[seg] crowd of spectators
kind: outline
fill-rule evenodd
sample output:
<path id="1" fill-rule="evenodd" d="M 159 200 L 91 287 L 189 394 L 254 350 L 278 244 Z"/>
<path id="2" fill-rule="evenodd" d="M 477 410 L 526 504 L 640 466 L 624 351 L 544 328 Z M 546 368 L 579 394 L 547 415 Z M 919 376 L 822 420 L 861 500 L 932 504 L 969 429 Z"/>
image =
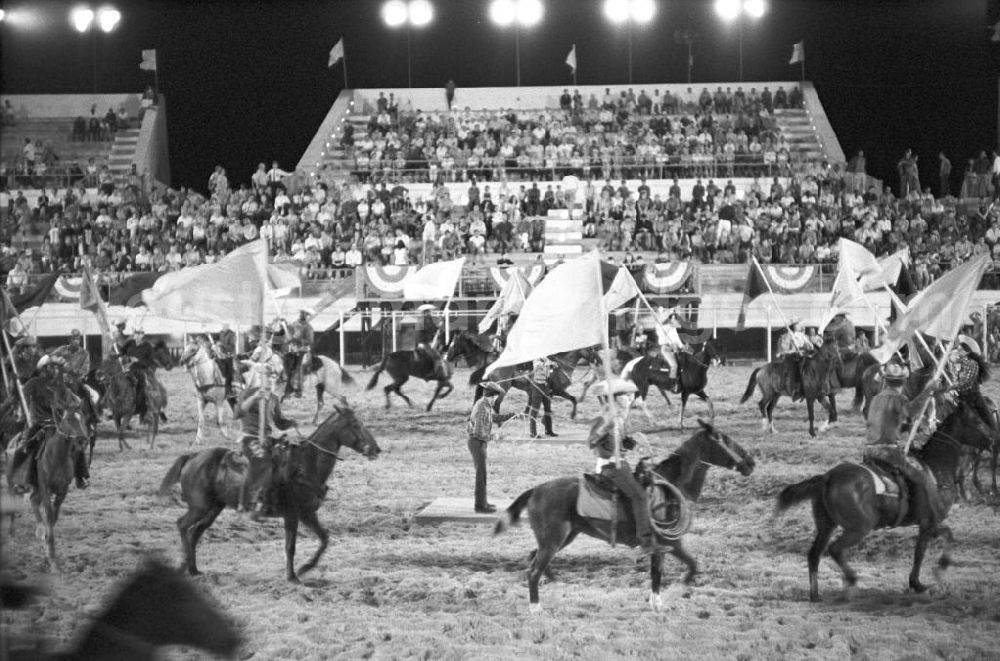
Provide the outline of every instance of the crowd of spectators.
<path id="1" fill-rule="evenodd" d="M 340 142 L 354 163 L 354 175 L 363 181 L 402 178 L 409 181 L 434 181 L 441 177 L 448 181 L 557 179 L 567 175 L 606 178 L 724 176 L 788 175 L 793 170 L 795 153 L 778 128 L 774 110 L 801 107 L 804 99 L 798 85 L 790 90 L 717 88 L 714 93 L 705 88 L 698 94 L 690 87 L 682 94 L 627 90 L 614 95 L 608 88 L 600 99 L 593 93 L 586 102 L 579 91 L 563 90 L 559 109 L 532 110 L 465 110 L 443 113 L 402 108 L 393 95 L 379 94 L 364 136 L 357 135 L 349 122 Z"/>

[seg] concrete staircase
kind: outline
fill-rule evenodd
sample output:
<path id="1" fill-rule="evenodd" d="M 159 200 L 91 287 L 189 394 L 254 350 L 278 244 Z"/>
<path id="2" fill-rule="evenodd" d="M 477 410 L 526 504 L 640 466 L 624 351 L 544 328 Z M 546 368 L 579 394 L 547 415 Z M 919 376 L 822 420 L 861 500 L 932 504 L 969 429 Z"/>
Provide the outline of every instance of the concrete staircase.
<path id="1" fill-rule="evenodd" d="M 823 147 L 816 129 L 806 110 L 799 108 L 792 109 L 775 109 L 774 113 L 777 125 L 781 133 L 789 144 L 790 151 L 793 155 L 793 162 L 796 156 L 802 161 L 821 160 L 829 158 Z"/>
<path id="2" fill-rule="evenodd" d="M 108 163 L 110 171 L 116 175 L 123 175 L 129 172 L 135 156 L 140 129 L 124 129 L 116 132 L 114 140 L 112 144 Z"/>
<path id="3" fill-rule="evenodd" d="M 568 258 L 577 256 L 584 253 L 582 209 L 550 209 L 547 213 L 545 224 L 545 230 L 544 259 L 548 262 L 556 261 L 560 258 Z"/>

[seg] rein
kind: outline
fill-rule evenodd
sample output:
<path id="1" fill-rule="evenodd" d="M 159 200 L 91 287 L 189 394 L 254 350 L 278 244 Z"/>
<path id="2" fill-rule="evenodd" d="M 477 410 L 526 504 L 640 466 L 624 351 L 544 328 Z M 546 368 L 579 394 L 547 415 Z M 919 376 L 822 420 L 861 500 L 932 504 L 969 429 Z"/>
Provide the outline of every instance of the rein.
<path id="1" fill-rule="evenodd" d="M 140 652 L 142 656 L 154 657 L 157 646 L 147 641 L 132 633 L 98 620 L 93 622 L 91 631 L 103 637 L 119 644 L 128 649 Z"/>

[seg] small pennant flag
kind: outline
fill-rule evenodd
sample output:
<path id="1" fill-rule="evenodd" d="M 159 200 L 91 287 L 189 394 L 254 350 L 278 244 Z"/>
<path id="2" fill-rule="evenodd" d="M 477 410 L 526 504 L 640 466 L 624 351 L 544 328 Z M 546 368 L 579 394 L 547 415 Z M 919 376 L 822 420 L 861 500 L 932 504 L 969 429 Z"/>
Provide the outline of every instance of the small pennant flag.
<path id="1" fill-rule="evenodd" d="M 571 69 L 571 73 L 576 73 L 577 67 L 577 58 L 575 45 L 574 43 L 566 58 L 565 62 Z"/>
<path id="2" fill-rule="evenodd" d="M 156 49 L 144 49 L 142 52 L 142 60 L 139 66 L 140 70 L 151 71 L 157 71 L 157 53 Z"/>
<path id="3" fill-rule="evenodd" d="M 332 47 L 329 54 L 328 67 L 331 68 L 335 66 L 339 61 L 345 57 L 344 44 L 343 37 Z"/>
<path id="4" fill-rule="evenodd" d="M 992 42 L 1000 42 L 1000 21 L 996 21 L 998 22 L 988 27 L 992 31 L 991 38 L 990 38 Z"/>
<path id="5" fill-rule="evenodd" d="M 760 268 L 755 259 L 749 266 L 747 278 L 744 288 L 744 296 L 739 312 L 737 324 L 737 330 L 744 330 L 746 327 L 746 310 L 748 305 L 758 297 L 770 291 L 768 284 Z"/>
<path id="6" fill-rule="evenodd" d="M 791 58 L 789 64 L 791 65 L 805 61 L 804 42 L 800 41 L 793 45 L 793 50 Z"/>

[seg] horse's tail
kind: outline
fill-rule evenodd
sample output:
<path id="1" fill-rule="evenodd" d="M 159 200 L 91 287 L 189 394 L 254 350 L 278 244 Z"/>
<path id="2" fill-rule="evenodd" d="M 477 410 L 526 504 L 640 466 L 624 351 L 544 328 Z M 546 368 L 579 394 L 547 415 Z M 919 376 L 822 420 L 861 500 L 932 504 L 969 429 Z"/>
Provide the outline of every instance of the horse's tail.
<path id="1" fill-rule="evenodd" d="M 749 380 L 748 385 L 740 401 L 740 404 L 745 403 L 752 395 L 757 384 L 757 375 L 761 368 L 756 368 L 751 374 Z"/>
<path id="2" fill-rule="evenodd" d="M 469 379 L 469 385 L 476 385 L 483 380 L 483 375 L 487 366 L 488 365 L 483 365 L 478 367 L 471 372 Z"/>
<path id="3" fill-rule="evenodd" d="M 383 358 L 382 362 L 376 369 L 368 383 L 365 389 L 369 390 L 373 389 L 376 385 L 380 374 L 386 367 L 389 359 L 390 354 L 386 354 Z"/>
<path id="4" fill-rule="evenodd" d="M 164 497 L 168 496 L 173 485 L 179 482 L 181 473 L 183 469 L 187 464 L 191 458 L 195 456 L 195 453 L 187 453 L 178 457 L 167 473 L 162 482 L 158 491 L 158 497 Z"/>
<path id="5" fill-rule="evenodd" d="M 775 510 L 775 514 L 779 514 L 794 505 L 803 501 L 817 498 L 821 494 L 826 482 L 826 475 L 817 475 L 806 480 L 786 487 L 778 494 Z"/>
<path id="6" fill-rule="evenodd" d="M 863 372 L 856 378 L 855 391 L 853 402 L 853 409 L 856 411 L 860 409 L 864 401 L 865 395 L 864 372 Z"/>
<path id="7" fill-rule="evenodd" d="M 499 535 L 518 523 L 522 512 L 533 494 L 533 489 L 529 489 L 521 494 L 501 515 L 494 527 L 494 535 Z"/>

